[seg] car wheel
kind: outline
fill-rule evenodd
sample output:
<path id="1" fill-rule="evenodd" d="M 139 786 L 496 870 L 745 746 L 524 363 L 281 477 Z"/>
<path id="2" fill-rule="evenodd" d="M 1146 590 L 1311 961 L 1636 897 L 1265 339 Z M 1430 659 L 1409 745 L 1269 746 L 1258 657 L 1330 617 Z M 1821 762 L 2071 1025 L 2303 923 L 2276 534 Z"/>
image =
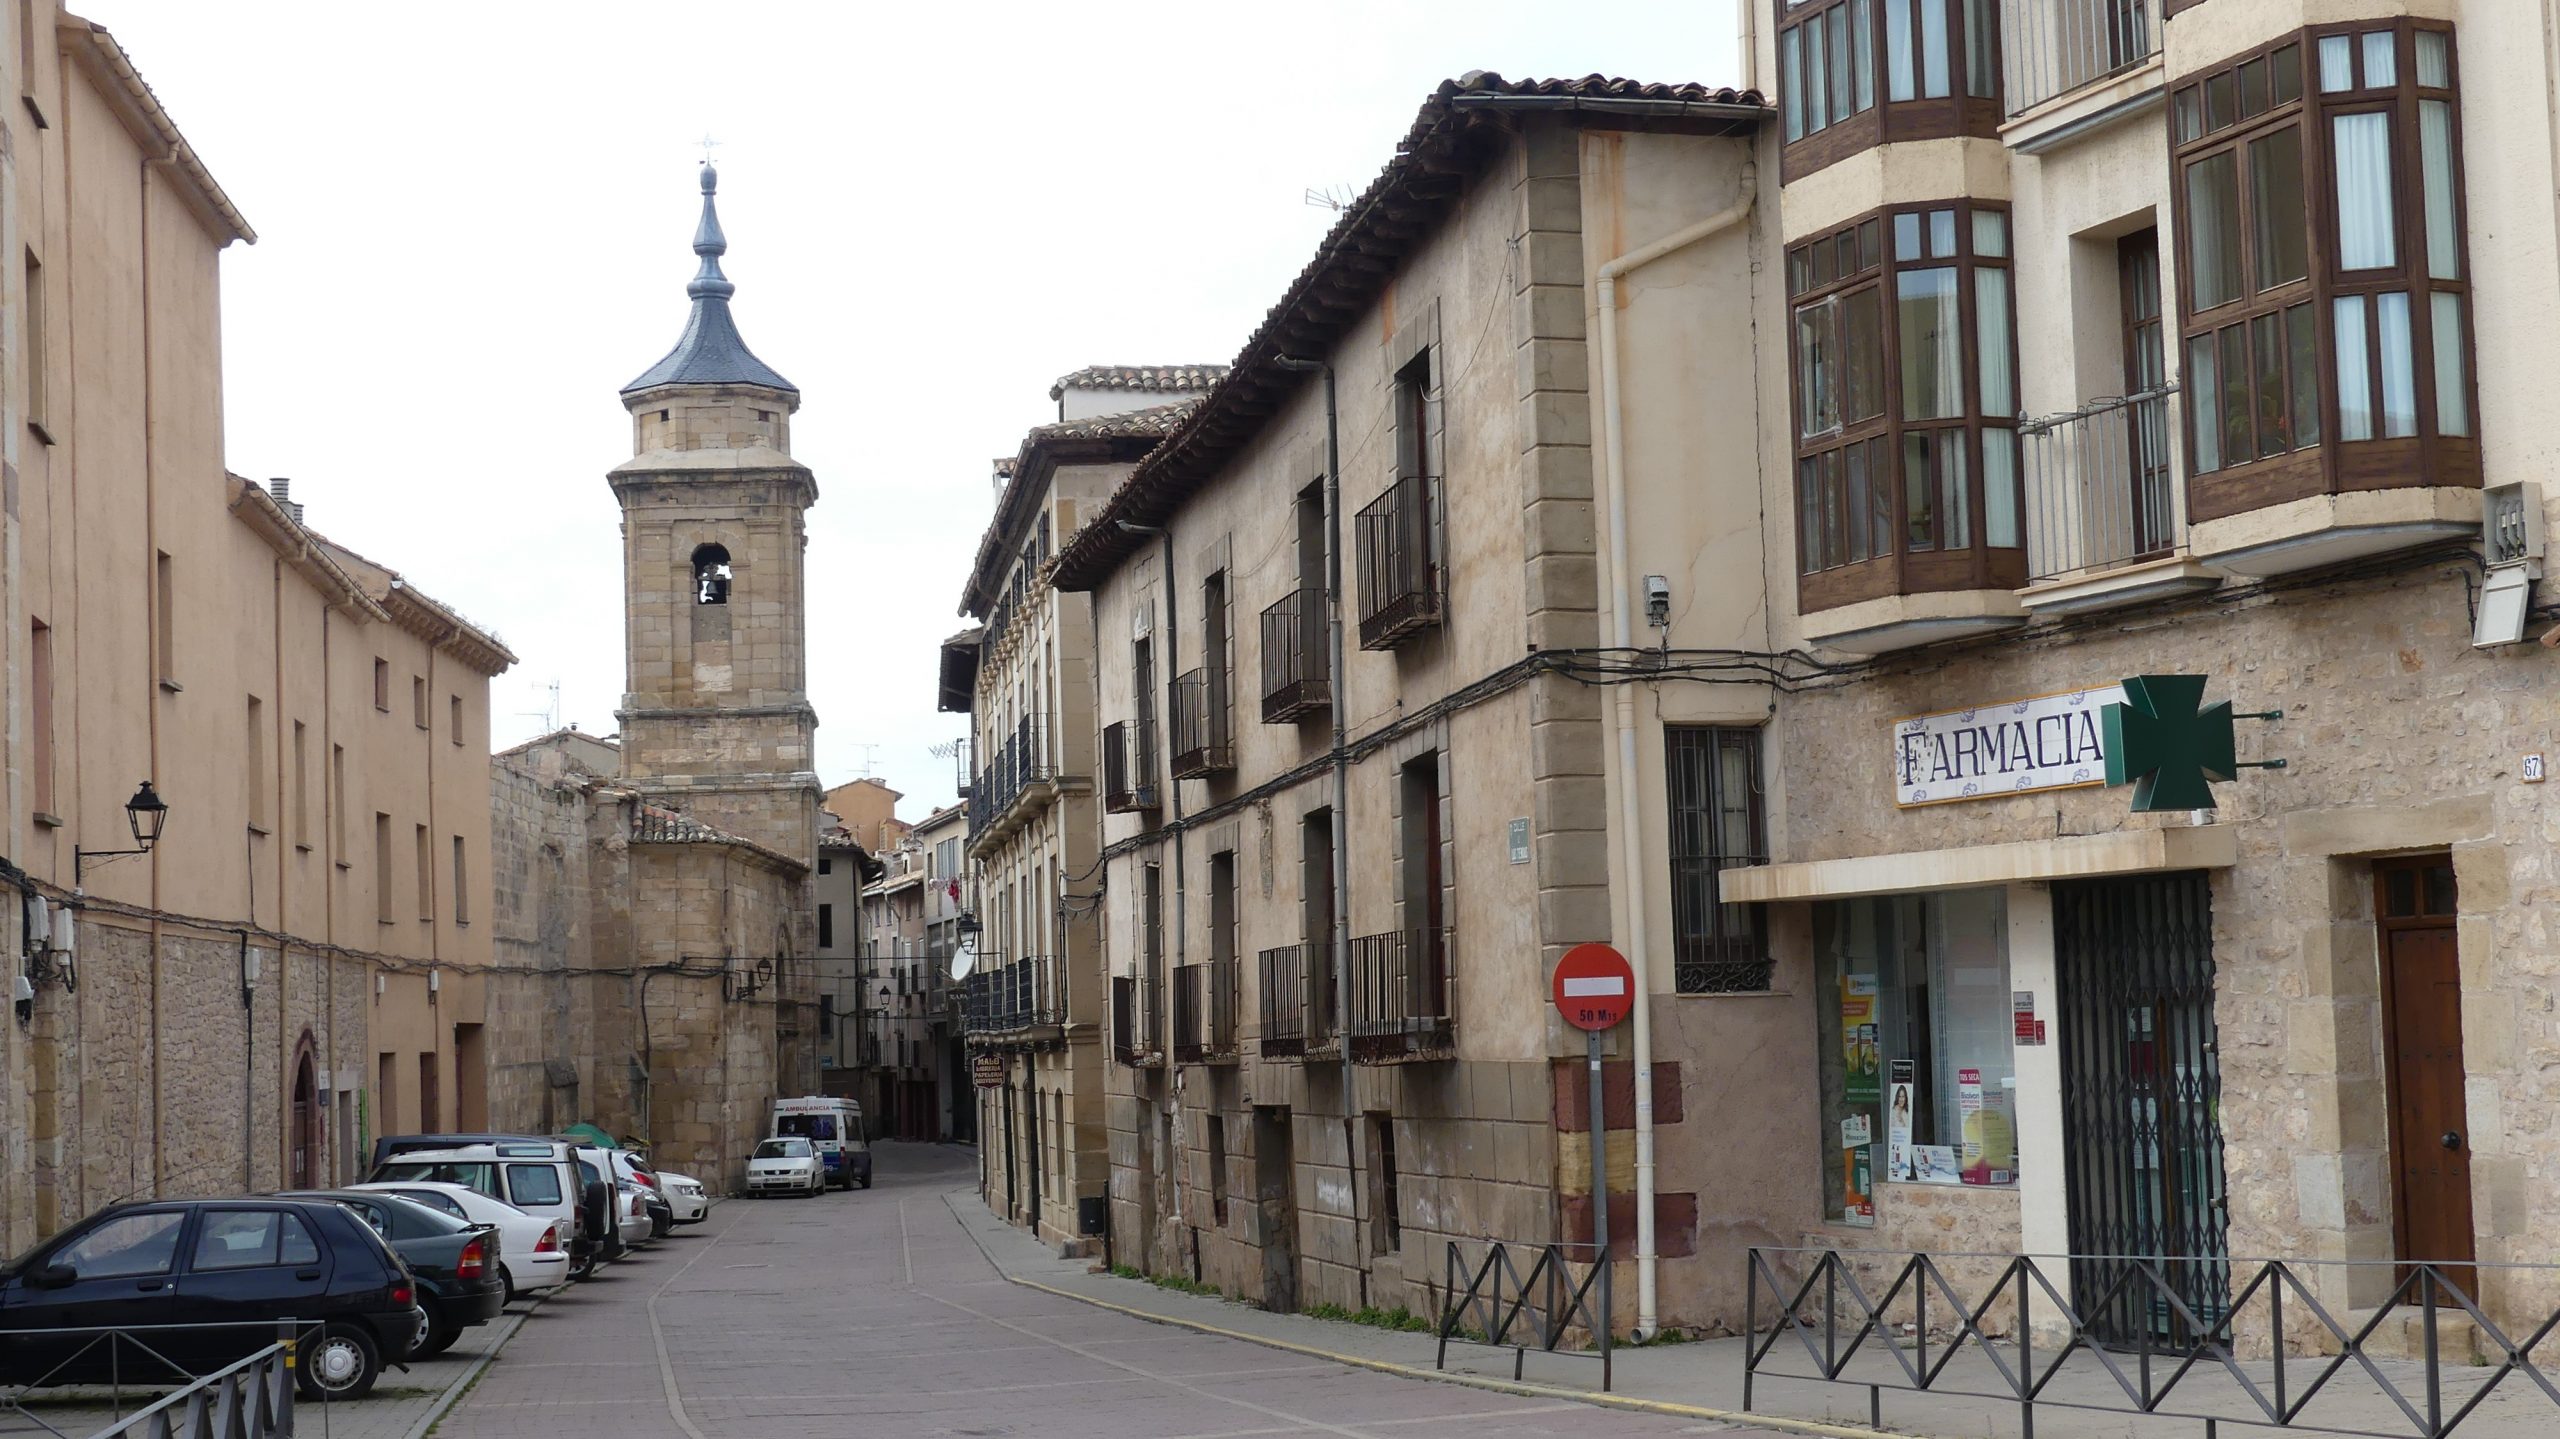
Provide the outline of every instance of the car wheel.
<path id="1" fill-rule="evenodd" d="M 867 1191 L 872 1187 L 872 1180 L 869 1174 L 865 1174 L 859 1179 L 860 1188 Z"/>
<path id="2" fill-rule="evenodd" d="M 673 1218 L 652 1214 L 651 1240 L 663 1239 L 673 1228 Z"/>
<path id="3" fill-rule="evenodd" d="M 429 1358 L 444 1353 L 459 1339 L 461 1328 L 447 1322 L 439 1306 L 431 1304 L 426 1307 L 428 1326 L 422 1342 L 412 1352 L 411 1358 Z"/>
<path id="4" fill-rule="evenodd" d="M 305 1398 L 330 1402 L 361 1397 L 372 1390 L 380 1373 L 381 1359 L 375 1341 L 358 1326 L 342 1322 L 327 1323 L 304 1339 L 296 1368 L 297 1385 Z"/>
<path id="5" fill-rule="evenodd" d="M 573 1257 L 568 1277 L 573 1281 L 583 1281 L 592 1277 L 595 1270 L 595 1261 L 591 1252 L 586 1256 Z"/>
<path id="6" fill-rule="evenodd" d="M 414 1323 L 403 1358 L 423 1357 L 428 1354 L 437 1328 L 434 1315 L 428 1301 L 422 1299 L 412 1309 Z"/>
<path id="7" fill-rule="evenodd" d="M 515 1302 L 518 1296 L 518 1292 L 510 1274 L 505 1273 L 502 1268 L 502 1282 L 504 1286 L 504 1298 L 501 1305 L 511 1307 Z"/>

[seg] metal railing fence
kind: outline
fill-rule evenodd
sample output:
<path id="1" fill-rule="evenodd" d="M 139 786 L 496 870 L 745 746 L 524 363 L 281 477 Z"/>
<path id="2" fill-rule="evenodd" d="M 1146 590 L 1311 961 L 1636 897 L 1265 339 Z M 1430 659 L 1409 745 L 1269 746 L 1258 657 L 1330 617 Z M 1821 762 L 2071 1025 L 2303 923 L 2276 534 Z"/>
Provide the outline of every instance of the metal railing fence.
<path id="1" fill-rule="evenodd" d="M 1347 1027 L 1355 1060 L 1382 1061 L 1443 1056 L 1454 1049 L 1453 981 L 1450 962 L 1451 932 L 1445 929 L 1412 929 L 1354 938 L 1351 942 L 1351 1009 Z"/>
<path id="2" fill-rule="evenodd" d="M 1531 1349 L 1600 1361 L 1603 1393 L 1613 1388 L 1614 1296 L 1610 1248 L 1606 1245 L 1548 1243 L 1541 1245 L 1452 1240 L 1446 1244 L 1444 1276 L 1446 1298 L 1436 1322 L 1438 1345 L 1435 1368 L 1445 1369 L 1451 1342 L 1512 1349 L 1514 1356 L 1513 1380 L 1521 1380 L 1526 1353 Z M 1578 1333 L 1589 1336 L 1594 1347 L 1586 1352 L 1560 1347 Z M 1482 1261 L 1469 1266 L 1462 1250 L 1470 1243 L 1485 1245 Z M 1533 1251 L 1536 1256 L 1524 1273 L 1514 1255 Z M 1585 1271 L 1577 1281 L 1572 1272 L 1577 1264 Z"/>
<path id="3" fill-rule="evenodd" d="M 1288 723 L 1328 709 L 1331 700 L 1326 597 L 1320 588 L 1299 588 L 1261 612 L 1261 713 L 1264 723 Z"/>
<path id="4" fill-rule="evenodd" d="M 2533 1355 L 2560 1327 L 2560 1315 L 2537 1303 L 2527 1312 L 2528 1332 L 2493 1321 L 2470 1292 L 2482 1271 L 2508 1272 L 2510 1291 L 2548 1293 L 2560 1265 L 2153 1257 L 1854 1250 L 1768 1246 L 1746 1253 L 1744 1410 L 1753 1407 L 1756 1381 L 1773 1377 L 1867 1388 L 1870 1427 L 1883 1427 L 1882 1394 L 1888 1390 L 2015 1403 L 2024 1439 L 2033 1439 L 2038 1406 L 2192 1420 L 2212 1439 L 2221 1424 L 2387 1439 L 2445 1439 L 2500 1392 L 2547 1402 L 2555 1413 L 2531 1419 L 2538 1428 L 2560 1428 L 2560 1385 Z M 2228 1266 L 2228 1302 L 2196 1303 L 2196 1287 L 2176 1271 L 2188 1263 Z M 2129 1336 L 2103 1336 L 2089 1319 L 2128 1303 L 2152 1319 Z M 2046 1271 L 2057 1263 L 2111 1276 L 2095 1294 L 2067 1293 Z M 2352 1310 L 2305 1277 L 2338 1274 L 2360 1303 Z M 2465 1364 L 2449 1355 L 2458 1331 L 2480 1343 L 2483 1363 Z M 1991 1275 L 1970 1294 L 1948 1275 L 1950 1267 Z M 1815 1373 L 1780 1368 L 1772 1352 L 1783 1349 L 1791 1363 L 1799 1348 Z M 2088 1356 L 2061 1384 L 2073 1356 Z M 2335 1383 L 2351 1367 L 2359 1383 Z"/>

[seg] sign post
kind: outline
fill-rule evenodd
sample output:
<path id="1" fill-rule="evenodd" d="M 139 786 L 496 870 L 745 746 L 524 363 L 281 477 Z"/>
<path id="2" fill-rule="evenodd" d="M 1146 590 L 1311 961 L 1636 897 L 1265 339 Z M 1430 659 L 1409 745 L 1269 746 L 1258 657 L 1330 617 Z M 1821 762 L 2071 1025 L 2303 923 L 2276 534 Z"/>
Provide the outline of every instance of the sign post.
<path id="1" fill-rule="evenodd" d="M 1559 962 L 1553 980 L 1553 1001 L 1564 1020 L 1587 1033 L 1587 1077 L 1592 1175 L 1592 1242 L 1596 1257 L 1608 1240 L 1608 1204 L 1602 1047 L 1603 1033 L 1625 1020 L 1633 1007 L 1635 978 L 1630 963 L 1611 946 L 1601 943 L 1584 943 L 1568 951 Z"/>

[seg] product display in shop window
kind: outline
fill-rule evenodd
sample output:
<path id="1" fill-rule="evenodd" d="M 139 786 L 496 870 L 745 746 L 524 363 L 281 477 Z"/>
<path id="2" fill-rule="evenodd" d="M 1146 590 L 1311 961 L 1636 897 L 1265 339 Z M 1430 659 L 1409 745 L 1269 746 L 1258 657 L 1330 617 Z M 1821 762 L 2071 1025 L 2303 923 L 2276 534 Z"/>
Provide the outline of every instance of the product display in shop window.
<path id="1" fill-rule="evenodd" d="M 1988 890 L 1879 897 L 1820 905 L 1814 914 L 1817 957 L 1834 1002 L 1824 1006 L 1824 1128 L 1832 1151 L 1825 1182 L 1829 1218 L 1849 1224 L 1874 1224 L 1879 1182 L 2006 1188 L 2018 1180 L 2016 1084 L 2011 1051 L 2016 1025 L 2008 968 L 2005 893 Z"/>

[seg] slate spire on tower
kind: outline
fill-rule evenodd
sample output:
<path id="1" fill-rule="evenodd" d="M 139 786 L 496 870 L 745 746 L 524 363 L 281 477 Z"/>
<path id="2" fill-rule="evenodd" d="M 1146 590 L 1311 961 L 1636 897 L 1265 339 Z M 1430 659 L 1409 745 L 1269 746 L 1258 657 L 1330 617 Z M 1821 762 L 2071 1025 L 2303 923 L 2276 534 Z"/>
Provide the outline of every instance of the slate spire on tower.
<path id="1" fill-rule="evenodd" d="M 624 395 L 671 384 L 747 384 L 795 393 L 797 388 L 755 356 L 740 336 L 728 306 L 736 286 L 723 275 L 719 262 L 727 247 L 715 210 L 716 168 L 706 160 L 701 168 L 702 213 L 692 247 L 701 260 L 699 271 L 686 288 L 693 306 L 684 332 L 668 355 L 620 391 Z"/>

